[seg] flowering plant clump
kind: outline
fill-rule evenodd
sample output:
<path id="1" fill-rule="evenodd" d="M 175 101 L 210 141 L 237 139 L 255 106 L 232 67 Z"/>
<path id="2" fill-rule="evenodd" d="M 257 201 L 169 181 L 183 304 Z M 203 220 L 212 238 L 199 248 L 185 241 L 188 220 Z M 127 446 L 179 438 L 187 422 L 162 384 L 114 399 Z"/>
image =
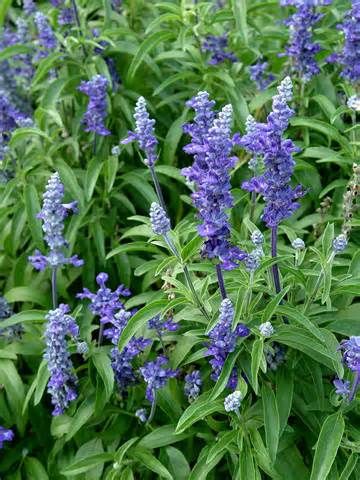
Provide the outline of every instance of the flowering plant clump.
<path id="1" fill-rule="evenodd" d="M 360 400 L 360 151 L 359 0 L 222 0 L 145 2 L 138 0 L 7 0 L 0 3 L 0 474 L 2 480 L 32 479 L 119 480 L 143 479 L 190 480 L 238 479 L 243 480 L 356 480 L 360 478 L 359 448 Z"/>

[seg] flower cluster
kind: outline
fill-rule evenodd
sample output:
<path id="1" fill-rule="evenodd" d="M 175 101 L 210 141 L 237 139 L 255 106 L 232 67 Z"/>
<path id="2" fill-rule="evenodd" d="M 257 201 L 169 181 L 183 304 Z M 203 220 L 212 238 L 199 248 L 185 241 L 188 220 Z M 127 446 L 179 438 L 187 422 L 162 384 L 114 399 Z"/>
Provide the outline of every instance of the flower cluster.
<path id="1" fill-rule="evenodd" d="M 83 81 L 77 89 L 89 97 L 88 105 L 83 120 L 85 124 L 85 132 L 93 132 L 101 136 L 105 136 L 110 135 L 110 131 L 105 126 L 105 121 L 107 110 L 106 92 L 108 85 L 108 81 L 103 75 L 95 75 L 88 81 Z"/>
<path id="2" fill-rule="evenodd" d="M 166 213 L 162 207 L 158 203 L 152 202 L 149 214 L 152 229 L 155 234 L 165 236 L 169 232 L 171 228 L 170 221 Z"/>
<path id="3" fill-rule="evenodd" d="M 46 16 L 41 12 L 37 11 L 34 16 L 35 23 L 38 31 L 38 36 L 39 44 L 41 48 L 37 54 L 37 58 L 39 59 L 47 57 L 57 46 L 57 40 L 53 31 L 50 25 Z"/>
<path id="4" fill-rule="evenodd" d="M 284 363 L 286 356 L 286 352 L 284 348 L 285 347 L 275 342 L 270 346 L 268 343 L 265 347 L 264 350 L 266 361 L 268 366 L 272 371 L 276 371 L 280 365 Z"/>
<path id="5" fill-rule="evenodd" d="M 73 371 L 73 366 L 68 349 L 66 337 L 68 334 L 76 338 L 79 332 L 78 327 L 74 319 L 68 314 L 70 310 L 67 305 L 61 304 L 57 309 L 49 311 L 46 317 L 47 322 L 45 331 L 46 349 L 44 356 L 48 363 L 48 369 L 50 373 L 50 378 L 47 389 L 52 398 L 52 403 L 54 407 L 52 414 L 55 416 L 62 414 L 68 406 L 71 401 L 75 400 L 77 396 L 76 389 L 77 379 Z"/>
<path id="6" fill-rule="evenodd" d="M 237 58 L 235 54 L 231 52 L 226 51 L 228 47 L 228 39 L 226 34 L 219 36 L 208 35 L 202 45 L 202 51 L 206 52 L 210 52 L 211 57 L 208 63 L 212 65 L 216 65 L 225 61 L 228 60 L 232 62 L 236 62 Z"/>
<path id="7" fill-rule="evenodd" d="M 144 364 L 144 366 L 140 368 L 140 372 L 143 378 L 147 385 L 146 390 L 146 398 L 149 402 L 153 403 L 155 400 L 156 392 L 165 386 L 168 379 L 176 377 L 179 371 L 168 368 L 163 368 L 168 362 L 167 356 L 159 355 L 155 361 L 151 361 Z"/>
<path id="8" fill-rule="evenodd" d="M 230 155 L 233 144 L 231 133 L 232 110 L 231 105 L 226 105 L 216 116 L 213 110 L 214 102 L 210 101 L 208 92 L 200 92 L 197 96 L 190 100 L 187 105 L 195 110 L 194 122 L 184 125 L 184 131 L 191 136 L 191 142 L 184 147 L 185 152 L 194 155 L 194 162 L 192 167 L 183 169 L 182 173 L 188 181 L 195 183 L 196 190 L 192 195 L 193 202 L 197 208 L 201 223 L 198 228 L 199 233 L 205 240 L 202 254 L 208 258 L 219 258 L 224 269 L 231 269 L 237 267 L 237 262 L 244 259 L 246 254 L 229 243 L 230 231 L 229 218 L 226 210 L 233 205 L 233 198 L 230 191 L 231 187 L 229 170 L 235 165 L 236 159 Z"/>
<path id="9" fill-rule="evenodd" d="M 234 392 L 228 395 L 224 400 L 224 407 L 226 412 L 236 412 L 240 408 L 242 399 L 243 399 L 242 395 L 240 391 L 234 391 Z"/>
<path id="10" fill-rule="evenodd" d="M 343 67 L 342 76 L 352 83 L 357 84 L 360 80 L 360 60 L 359 56 L 360 44 L 360 37 L 359 33 L 360 27 L 360 2 L 356 0 L 352 0 L 352 8 L 348 11 L 343 24 L 337 26 L 344 32 L 345 41 L 342 52 L 338 54 L 336 53 L 331 55 L 328 59 L 331 62 L 338 61 Z"/>
<path id="11" fill-rule="evenodd" d="M 200 372 L 201 371 L 195 370 L 185 376 L 185 381 L 184 390 L 185 394 L 187 397 L 189 402 L 193 401 L 199 396 L 202 383 Z"/>
<path id="12" fill-rule="evenodd" d="M 256 83 L 257 88 L 261 91 L 266 89 L 269 85 L 275 78 L 273 74 L 266 73 L 269 65 L 268 62 L 263 62 L 260 60 L 253 65 L 249 67 L 250 79 Z"/>
<path id="13" fill-rule="evenodd" d="M 73 8 L 62 8 L 59 13 L 58 17 L 58 21 L 59 25 L 71 25 L 73 24 L 75 20 L 75 16 Z"/>
<path id="14" fill-rule="evenodd" d="M 259 325 L 259 331 L 262 336 L 266 338 L 267 338 L 271 337 L 274 333 L 274 328 L 271 323 L 271 322 L 267 321 L 269 322 L 265 322 Z"/>
<path id="15" fill-rule="evenodd" d="M 360 336 L 352 336 L 347 340 L 342 340 L 340 347 L 343 352 L 343 360 L 345 364 L 351 371 L 355 373 L 355 376 L 352 387 L 350 389 L 350 382 L 339 379 L 334 379 L 334 384 L 336 388 L 336 393 L 347 397 L 350 402 L 355 396 L 359 386 L 360 382 Z"/>
<path id="16" fill-rule="evenodd" d="M 287 19 L 284 23 L 289 27 L 290 35 L 290 40 L 286 50 L 286 54 L 291 60 L 292 69 L 299 74 L 300 78 L 305 82 L 309 81 L 314 75 L 318 74 L 320 70 L 315 58 L 315 56 L 321 49 L 319 44 L 313 42 L 313 27 L 322 19 L 322 14 L 316 12 L 315 6 L 320 5 L 326 5 L 330 4 L 332 0 L 309 1 L 305 2 L 301 0 L 281 0 L 281 6 L 292 5 L 297 8 L 296 12 Z"/>
<path id="17" fill-rule="evenodd" d="M 23 8 L 25 15 L 30 16 L 36 12 L 36 6 L 34 0 L 23 0 Z"/>
<path id="18" fill-rule="evenodd" d="M 105 273 L 101 273 L 96 276 L 96 281 L 100 288 L 94 294 L 85 287 L 82 293 L 77 294 L 78 298 L 90 300 L 89 308 L 92 313 L 100 318 L 100 323 L 107 326 L 104 332 L 104 337 L 110 340 L 115 347 L 110 352 L 112 366 L 120 392 L 136 380 L 132 365 L 133 359 L 141 353 L 152 341 L 142 338 L 132 338 L 120 353 L 117 346 L 122 332 L 132 315 L 132 313 L 125 310 L 124 305 L 118 296 L 130 296 L 130 291 L 122 285 L 118 286 L 116 290 L 113 291 L 105 285 L 109 276 Z"/>
<path id="19" fill-rule="evenodd" d="M 219 378 L 224 364 L 229 353 L 233 352 L 235 350 L 237 339 L 240 337 L 246 337 L 250 334 L 249 328 L 242 324 L 238 324 L 234 330 L 232 330 L 232 324 L 234 316 L 234 309 L 231 301 L 227 298 L 222 301 L 220 308 L 220 313 L 218 321 L 214 328 L 210 331 L 208 335 L 210 339 L 208 346 L 207 354 L 213 357 L 210 361 L 213 371 L 212 378 L 215 382 Z M 237 382 L 237 373 L 235 367 L 230 376 L 228 384 L 229 388 L 235 389 Z"/>
<path id="20" fill-rule="evenodd" d="M 242 187 L 246 190 L 259 193 L 264 197 L 266 203 L 262 218 L 268 227 L 275 227 L 283 220 L 289 217 L 300 205 L 295 201 L 305 193 L 300 186 L 293 188 L 289 185 L 295 165 L 292 154 L 299 151 L 291 140 L 283 138 L 283 133 L 287 127 L 290 119 L 294 112 L 287 104 L 292 99 L 292 83 L 289 77 L 285 77 L 278 88 L 278 93 L 273 99 L 273 106 L 265 124 L 248 121 L 246 134 L 239 140 L 239 144 L 254 155 L 261 155 L 264 161 L 265 171 L 263 175 L 253 177 L 250 181 L 243 182 Z"/>
<path id="21" fill-rule="evenodd" d="M 77 255 L 70 257 L 66 257 L 63 251 L 68 244 L 63 235 L 64 227 L 64 221 L 70 212 L 77 212 L 77 202 L 75 201 L 67 204 L 63 203 L 64 191 L 64 187 L 57 172 L 55 172 L 48 181 L 43 197 L 43 207 L 36 217 L 42 220 L 42 227 L 44 234 L 44 239 L 49 248 L 48 256 L 43 255 L 37 250 L 29 259 L 33 266 L 38 270 L 43 270 L 48 266 L 56 268 L 64 264 L 71 264 L 77 267 L 83 265 L 83 261 L 79 259 Z"/>
<path id="22" fill-rule="evenodd" d="M 127 297 L 131 295 L 131 292 L 123 285 L 118 286 L 115 291 L 113 291 L 105 285 L 108 280 L 108 274 L 101 272 L 96 276 L 96 283 L 98 284 L 99 288 L 95 294 L 85 287 L 82 293 L 77 294 L 77 298 L 90 300 L 90 304 L 89 308 L 92 313 L 100 318 L 100 322 L 104 324 L 112 322 L 116 312 L 124 308 L 124 305 L 119 298 L 121 296 Z"/>
<path id="23" fill-rule="evenodd" d="M 139 97 L 136 104 L 134 117 L 135 119 L 135 132 L 129 131 L 127 138 L 122 141 L 121 144 L 126 144 L 134 141 L 138 142 L 140 149 L 144 152 L 145 156 L 144 163 L 150 167 L 153 166 L 157 158 L 157 141 L 154 130 L 155 120 L 150 118 L 144 97 Z"/>
<path id="24" fill-rule="evenodd" d="M 177 330 L 179 326 L 176 322 L 175 323 L 172 316 L 170 316 L 166 318 L 162 318 L 160 314 L 159 314 L 154 317 L 148 321 L 148 325 L 149 329 L 154 330 L 155 330 L 159 337 L 160 339 L 168 330 L 168 332 L 172 332 Z"/>
<path id="25" fill-rule="evenodd" d="M 4 446 L 4 442 L 8 442 L 13 440 L 14 436 L 14 434 L 12 430 L 4 428 L 3 426 L 0 426 L 0 448 L 1 450 Z"/>

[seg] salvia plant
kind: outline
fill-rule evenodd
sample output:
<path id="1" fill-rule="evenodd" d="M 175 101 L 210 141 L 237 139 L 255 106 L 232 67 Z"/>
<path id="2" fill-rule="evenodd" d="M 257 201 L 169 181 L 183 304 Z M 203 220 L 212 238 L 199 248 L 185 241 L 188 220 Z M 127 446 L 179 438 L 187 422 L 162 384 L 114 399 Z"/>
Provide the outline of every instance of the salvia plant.
<path id="1" fill-rule="evenodd" d="M 2 0 L 0 8 L 0 478 L 6 480 L 127 480 L 140 479 L 199 480 L 223 478 L 245 480 L 360 480 L 360 202 L 360 0 L 172 0 L 166 1 L 122 0 Z"/>

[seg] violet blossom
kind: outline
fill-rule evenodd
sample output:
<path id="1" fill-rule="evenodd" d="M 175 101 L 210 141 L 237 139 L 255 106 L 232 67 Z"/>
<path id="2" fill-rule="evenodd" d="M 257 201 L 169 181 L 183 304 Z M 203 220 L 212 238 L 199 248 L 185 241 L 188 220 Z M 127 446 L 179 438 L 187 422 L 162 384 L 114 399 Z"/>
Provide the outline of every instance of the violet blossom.
<path id="1" fill-rule="evenodd" d="M 38 36 L 39 42 L 41 49 L 38 53 L 37 58 L 39 59 L 47 57 L 52 51 L 56 49 L 57 45 L 57 40 L 53 31 L 50 25 L 46 16 L 41 12 L 37 11 L 34 16 L 35 23 L 38 31 Z"/>
<path id="2" fill-rule="evenodd" d="M 207 355 L 213 357 L 209 362 L 213 370 L 211 377 L 214 381 L 218 380 L 225 362 L 229 354 L 235 350 L 237 339 L 240 337 L 245 337 L 250 334 L 250 330 L 243 324 L 238 324 L 233 331 L 232 326 L 234 315 L 234 308 L 231 301 L 227 298 L 221 301 L 219 318 L 217 323 L 208 335 L 210 340 L 208 346 Z M 228 383 L 228 388 L 235 389 L 237 382 L 237 372 L 235 367 L 230 375 Z"/>
<path id="3" fill-rule="evenodd" d="M 147 385 L 146 390 L 146 398 L 149 402 L 154 403 L 157 391 L 165 386 L 168 380 L 168 379 L 176 377 L 179 371 L 168 368 L 163 368 L 168 362 L 168 358 L 160 354 L 155 361 L 150 361 L 144 364 L 144 366 L 139 369 L 142 376 L 144 380 Z"/>
<path id="4" fill-rule="evenodd" d="M 0 426 L 0 448 L 1 450 L 4 446 L 4 442 L 8 442 L 13 440 L 14 436 L 14 435 L 13 431 L 2 426 Z"/>
<path id="5" fill-rule="evenodd" d="M 233 198 L 231 194 L 230 171 L 235 165 L 236 158 L 231 156 L 233 141 L 231 134 L 232 106 L 227 104 L 216 116 L 213 110 L 214 102 L 210 101 L 208 92 L 200 92 L 197 96 L 187 102 L 187 106 L 194 108 L 195 112 L 194 122 L 184 125 L 184 131 L 192 137 L 191 142 L 184 147 L 185 152 L 194 155 L 194 162 L 192 166 L 182 170 L 182 174 L 187 178 L 189 182 L 194 182 L 196 190 L 192 195 L 193 203 L 197 208 L 201 223 L 198 228 L 199 233 L 205 240 L 202 253 L 205 257 L 219 259 L 224 269 L 232 269 L 237 266 L 237 262 L 245 258 L 246 254 L 230 244 L 230 232 L 229 217 L 227 211 L 233 204 Z"/>
<path id="6" fill-rule="evenodd" d="M 263 62 L 260 60 L 253 65 L 249 67 L 250 79 L 256 83 L 257 88 L 261 91 L 266 89 L 269 85 L 269 84 L 273 82 L 275 78 L 273 74 L 267 72 L 268 66 L 269 66 L 268 62 Z"/>
<path id="7" fill-rule="evenodd" d="M 211 65 L 216 65 L 225 61 L 228 60 L 233 63 L 237 61 L 237 58 L 235 54 L 227 51 L 228 47 L 228 39 L 226 34 L 218 36 L 208 35 L 202 44 L 202 51 L 206 52 L 210 52 L 211 57 L 208 63 Z"/>
<path id="8" fill-rule="evenodd" d="M 334 383 L 338 393 L 342 389 L 342 395 L 346 395 L 349 401 L 351 401 L 355 398 L 360 382 L 360 336 L 352 336 L 347 340 L 343 340 L 340 345 L 340 349 L 342 350 L 343 354 L 343 361 L 348 368 L 355 373 L 351 388 L 348 382 L 342 382 L 342 380 L 338 379 Z"/>
<path id="9" fill-rule="evenodd" d="M 50 310 L 46 316 L 47 323 L 45 332 L 46 346 L 44 357 L 47 361 L 50 374 L 50 379 L 48 383 L 47 389 L 52 398 L 52 403 L 54 407 L 52 414 L 56 416 L 64 413 L 70 402 L 77 398 L 76 388 L 77 382 L 77 378 L 73 371 L 73 366 L 68 348 L 66 337 L 69 335 L 76 338 L 78 336 L 79 330 L 75 320 L 68 314 L 70 310 L 68 306 L 64 304 L 60 304 L 58 308 L 54 310 Z"/>
<path id="10" fill-rule="evenodd" d="M 107 110 L 106 92 L 109 82 L 103 75 L 95 75 L 88 81 L 83 81 L 77 89 L 89 97 L 88 106 L 83 119 L 85 126 L 85 132 L 93 132 L 101 136 L 105 136 L 110 135 L 110 131 L 105 127 L 105 121 Z"/>
<path id="11" fill-rule="evenodd" d="M 184 392 L 187 397 L 189 402 L 191 403 L 193 401 L 199 396 L 202 383 L 200 372 L 201 371 L 195 370 L 185 376 L 185 379 Z"/>
<path id="12" fill-rule="evenodd" d="M 63 250 L 69 246 L 63 235 L 65 218 L 72 212 L 77 213 L 77 202 L 63 203 L 64 191 L 64 186 L 61 181 L 59 175 L 56 171 L 49 179 L 43 197 L 43 207 L 36 217 L 42 220 L 42 229 L 44 233 L 44 239 L 49 249 L 48 254 L 44 255 L 37 250 L 34 253 L 29 259 L 35 269 L 39 270 L 43 270 L 48 266 L 55 269 L 65 264 L 71 264 L 77 267 L 83 265 L 83 260 L 79 259 L 77 255 L 66 257 Z"/>

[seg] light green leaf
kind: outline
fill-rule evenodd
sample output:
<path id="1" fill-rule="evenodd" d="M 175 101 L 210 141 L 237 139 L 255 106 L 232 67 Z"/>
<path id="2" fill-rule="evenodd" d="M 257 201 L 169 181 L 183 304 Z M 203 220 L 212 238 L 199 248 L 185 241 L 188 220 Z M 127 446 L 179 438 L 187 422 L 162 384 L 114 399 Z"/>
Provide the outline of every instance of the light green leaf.
<path id="1" fill-rule="evenodd" d="M 15 287 L 6 292 L 4 295 L 8 302 L 12 303 L 17 302 L 29 302 L 40 305 L 46 308 L 49 304 L 49 300 L 48 296 L 40 292 L 38 288 L 25 286 L 18 286 L 20 287 Z"/>
<path id="2" fill-rule="evenodd" d="M 97 371 L 101 378 L 105 391 L 105 401 L 107 402 L 110 398 L 112 394 L 114 387 L 114 373 L 111 365 L 111 361 L 107 353 L 103 351 L 98 351 L 93 355 L 92 355 L 91 359 Z"/>
<path id="3" fill-rule="evenodd" d="M 136 447 L 137 448 L 131 451 L 131 455 L 134 459 L 138 461 L 144 466 L 156 474 L 161 478 L 164 478 L 169 480 L 173 480 L 172 476 L 165 466 L 153 455 L 147 450 Z"/>
<path id="4" fill-rule="evenodd" d="M 280 426 L 279 413 L 274 393 L 271 388 L 271 387 L 266 384 L 264 384 L 262 388 L 262 400 L 264 416 L 264 421 L 266 442 L 267 448 L 269 452 L 272 463 L 274 463 L 276 458 L 278 448 L 280 432 Z"/>
<path id="5" fill-rule="evenodd" d="M 252 385 L 256 394 L 258 394 L 258 374 L 260 366 L 263 356 L 263 350 L 264 344 L 262 338 L 259 338 L 254 341 L 252 348 L 251 359 L 251 375 Z"/>
<path id="6" fill-rule="evenodd" d="M 345 426 L 344 420 L 340 412 L 336 412 L 326 418 L 322 426 L 316 447 L 311 474 L 310 480 L 326 480 L 336 456 L 344 432 Z"/>
<path id="7" fill-rule="evenodd" d="M 177 433 L 181 433 L 198 421 L 206 418 L 206 416 L 216 412 L 224 412 L 223 401 L 219 400 L 214 400 L 210 401 L 208 391 L 206 393 L 198 397 L 185 411 L 180 418 L 177 425 L 176 430 Z"/>

